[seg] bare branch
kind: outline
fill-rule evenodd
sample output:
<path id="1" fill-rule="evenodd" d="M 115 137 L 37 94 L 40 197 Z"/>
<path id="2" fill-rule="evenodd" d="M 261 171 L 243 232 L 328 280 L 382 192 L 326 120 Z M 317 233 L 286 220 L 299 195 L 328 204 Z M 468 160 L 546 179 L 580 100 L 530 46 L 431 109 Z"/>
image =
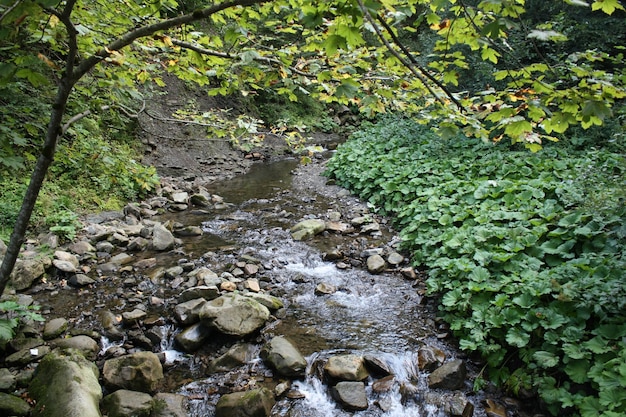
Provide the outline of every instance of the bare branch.
<path id="1" fill-rule="evenodd" d="M 21 2 L 23 0 L 16 0 L 16 2 L 12 5 L 0 15 L 0 23 L 5 19 L 7 15 L 11 13 Z"/>

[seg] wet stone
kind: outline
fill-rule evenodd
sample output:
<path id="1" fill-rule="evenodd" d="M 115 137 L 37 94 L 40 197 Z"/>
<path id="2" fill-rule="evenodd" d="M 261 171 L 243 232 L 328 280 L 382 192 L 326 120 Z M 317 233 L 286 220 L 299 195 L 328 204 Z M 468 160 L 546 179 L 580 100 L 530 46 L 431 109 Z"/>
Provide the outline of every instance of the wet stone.
<path id="1" fill-rule="evenodd" d="M 202 346 L 207 339 L 212 333 L 210 329 L 201 323 L 195 323 L 182 331 L 175 336 L 175 339 L 178 345 L 186 352 L 193 352 Z"/>
<path id="2" fill-rule="evenodd" d="M 429 372 L 433 371 L 439 367 L 445 362 L 446 356 L 444 352 L 434 347 L 426 346 L 418 349 L 418 366 L 420 370 L 424 370 Z"/>
<path id="3" fill-rule="evenodd" d="M 334 285 L 326 283 L 321 283 L 316 286 L 314 293 L 317 295 L 327 295 L 335 293 L 337 289 Z"/>
<path id="4" fill-rule="evenodd" d="M 186 289 L 178 296 L 178 301 L 182 303 L 190 300 L 202 298 L 206 300 L 210 300 L 216 298 L 220 295 L 218 288 L 215 286 L 208 286 L 198 286 Z"/>
<path id="5" fill-rule="evenodd" d="M 382 272 L 386 267 L 386 263 L 384 259 L 379 255 L 373 255 L 367 258 L 367 268 L 370 273 L 376 274 Z"/>
<path id="6" fill-rule="evenodd" d="M 68 279 L 68 283 L 73 286 L 77 287 L 81 287 L 90 285 L 95 283 L 97 282 L 93 279 L 84 274 L 74 274 Z"/>
<path id="7" fill-rule="evenodd" d="M 429 375 L 429 387 L 447 389 L 453 390 L 462 388 L 464 386 L 466 375 L 466 366 L 464 360 L 457 359 L 444 364 Z"/>
<path id="8" fill-rule="evenodd" d="M 365 385 L 363 382 L 349 381 L 342 381 L 333 387 L 332 391 L 334 397 L 345 410 L 356 411 L 366 410 L 369 406 L 365 389 Z"/>
<path id="9" fill-rule="evenodd" d="M 53 339 L 59 336 L 68 329 L 68 321 L 64 318 L 56 318 L 47 322 L 44 327 L 43 334 L 44 339 L 48 340 Z"/>
<path id="10" fill-rule="evenodd" d="M 328 376 L 336 380 L 349 381 L 361 381 L 367 378 L 369 374 L 365 366 L 363 358 L 360 356 L 352 354 L 340 355 L 330 357 L 324 367 L 324 370 Z"/>
<path id="11" fill-rule="evenodd" d="M 135 309 L 132 311 L 128 312 L 124 312 L 122 313 L 122 317 L 124 324 L 129 325 L 133 325 L 137 323 L 139 321 L 145 318 L 147 315 L 145 311 L 140 309 Z"/>

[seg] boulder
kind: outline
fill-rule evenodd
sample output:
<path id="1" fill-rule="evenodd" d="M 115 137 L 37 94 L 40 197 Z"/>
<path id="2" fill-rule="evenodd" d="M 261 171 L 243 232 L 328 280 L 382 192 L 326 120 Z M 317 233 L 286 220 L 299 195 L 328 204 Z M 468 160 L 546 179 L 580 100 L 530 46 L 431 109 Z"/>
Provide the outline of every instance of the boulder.
<path id="1" fill-rule="evenodd" d="M 188 417 L 188 400 L 186 396 L 178 394 L 168 393 L 158 393 L 154 396 L 153 407 L 151 417 Z"/>
<path id="2" fill-rule="evenodd" d="M 74 349 L 78 351 L 89 360 L 93 360 L 95 359 L 100 348 L 98 342 L 91 338 L 85 335 L 78 335 L 73 337 L 56 339 L 50 342 L 52 346 L 63 349 Z"/>
<path id="3" fill-rule="evenodd" d="M 96 365 L 86 359 L 83 355 L 72 349 L 66 350 L 57 350 L 45 356 L 36 369 L 34 377 L 29 386 L 29 395 L 37 402 L 32 416 L 67 416 L 100 417 L 99 403 L 102 396 L 102 390 L 98 381 L 98 370 Z"/>
<path id="4" fill-rule="evenodd" d="M 334 397 L 344 409 L 351 411 L 357 411 L 366 410 L 368 407 L 368 402 L 364 383 L 355 381 L 342 381 L 333 387 L 332 392 Z"/>
<path id="5" fill-rule="evenodd" d="M 253 299 L 266 307 L 271 311 L 274 311 L 284 307 L 284 303 L 278 298 L 268 294 L 262 293 L 246 293 L 245 296 Z"/>
<path id="6" fill-rule="evenodd" d="M 89 285 L 96 283 L 97 282 L 93 279 L 84 274 L 75 274 L 71 276 L 68 280 L 68 283 L 73 286 L 77 287 L 81 287 Z"/>
<path id="7" fill-rule="evenodd" d="M 253 299 L 233 293 L 229 293 L 207 302 L 202 307 L 199 314 L 201 322 L 225 334 L 242 337 L 252 333 L 262 327 L 270 317 L 270 312 L 266 307 Z"/>
<path id="8" fill-rule="evenodd" d="M 466 375 L 466 366 L 464 360 L 457 359 L 446 363 L 431 373 L 428 379 L 430 388 L 439 388 L 453 390 L 462 388 L 464 386 Z"/>
<path id="9" fill-rule="evenodd" d="M 162 366 L 157 355 L 151 352 L 138 352 L 108 360 L 104 363 L 103 372 L 103 378 L 105 385 L 114 388 L 126 389 L 143 392 L 153 392 L 157 387 L 163 377 L 163 371 Z"/>
<path id="10" fill-rule="evenodd" d="M 7 368 L 0 368 L 0 391 L 11 391 L 16 388 L 17 380 L 16 376 Z"/>
<path id="11" fill-rule="evenodd" d="M 123 389 L 106 396 L 102 401 L 103 409 L 108 417 L 126 417 L 130 416 L 137 417 L 149 417 L 153 406 L 153 400 L 151 395 L 141 392 L 126 390 Z"/>
<path id="12" fill-rule="evenodd" d="M 336 380 L 345 381 L 361 381 L 366 379 L 369 375 L 369 374 L 365 366 L 363 358 L 360 356 L 352 354 L 345 355 L 341 355 L 330 357 L 324 366 L 324 370 L 329 377 Z"/>
<path id="13" fill-rule="evenodd" d="M 18 291 L 24 290 L 32 286 L 35 281 L 44 275 L 46 262 L 42 259 L 26 259 L 22 260 L 18 259 L 11 275 L 12 286 Z"/>
<path id="14" fill-rule="evenodd" d="M 438 368 L 445 362 L 446 357 L 446 353 L 437 348 L 429 346 L 423 346 L 418 351 L 418 369 L 427 371 L 431 372 Z"/>
<path id="15" fill-rule="evenodd" d="M 281 376 L 290 377 L 304 377 L 307 365 L 306 360 L 294 345 L 288 340 L 282 336 L 277 336 L 264 346 L 260 354 L 262 359 Z"/>
<path id="16" fill-rule="evenodd" d="M 233 346 L 224 354 L 209 363 L 208 370 L 209 373 L 226 372 L 241 366 L 249 362 L 255 358 L 256 354 L 254 345 L 239 343 Z"/>
<path id="17" fill-rule="evenodd" d="M 216 298 L 220 295 L 219 290 L 216 285 L 201 285 L 184 290 L 178 297 L 178 302 L 183 303 L 192 300 L 201 298 L 205 300 L 211 300 Z"/>
<path id="18" fill-rule="evenodd" d="M 386 267 L 387 266 L 385 260 L 380 255 L 376 254 L 368 257 L 366 262 L 368 271 L 371 273 L 376 274 L 382 272 Z"/>
<path id="19" fill-rule="evenodd" d="M 265 388 L 261 388 L 252 390 L 227 394 L 220 397 L 216 406 L 215 417 L 269 417 L 273 406 L 275 402 L 272 392 Z"/>
<path id="20" fill-rule="evenodd" d="M 153 228 L 152 239 L 152 249 L 159 251 L 163 251 L 168 250 L 174 247 L 175 241 L 175 237 L 164 225 L 160 223 L 156 223 Z"/>
<path id="21" fill-rule="evenodd" d="M 60 336 L 64 332 L 68 329 L 68 321 L 64 318 L 56 318 L 47 322 L 44 327 L 43 334 L 44 339 L 48 340 L 53 339 Z"/>
<path id="22" fill-rule="evenodd" d="M 21 398 L 16 396 L 11 395 L 0 391 L 0 415 L 7 416 L 11 416 L 20 417 L 29 415 L 31 409 L 28 403 Z"/>
<path id="23" fill-rule="evenodd" d="M 187 325 L 195 323 L 199 321 L 199 315 L 203 306 L 208 302 L 202 298 L 197 298 L 182 303 L 177 305 L 174 309 L 174 314 L 177 320 L 183 325 Z"/>
<path id="24" fill-rule="evenodd" d="M 294 240 L 304 240 L 312 237 L 324 231 L 326 227 L 324 220 L 314 219 L 308 219 L 298 223 L 289 230 Z"/>
<path id="25" fill-rule="evenodd" d="M 175 336 L 175 340 L 185 352 L 193 352 L 202 346 L 207 339 L 211 334 L 211 330 L 202 323 L 196 323 L 186 328 Z"/>

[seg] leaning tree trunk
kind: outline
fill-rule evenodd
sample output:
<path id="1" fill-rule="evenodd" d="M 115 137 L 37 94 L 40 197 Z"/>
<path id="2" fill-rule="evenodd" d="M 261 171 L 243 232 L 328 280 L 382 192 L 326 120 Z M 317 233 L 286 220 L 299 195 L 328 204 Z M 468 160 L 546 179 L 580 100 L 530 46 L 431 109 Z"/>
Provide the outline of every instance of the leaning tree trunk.
<path id="1" fill-rule="evenodd" d="M 26 192 L 2 263 L 0 267 L 0 295 L 3 293 L 18 257 L 21 246 L 24 241 L 28 225 L 37 199 L 48 169 L 52 163 L 57 143 L 62 131 L 62 121 L 69 95 L 75 83 L 67 75 L 62 78 L 58 88 L 46 134 L 44 144 L 35 166 Z"/>

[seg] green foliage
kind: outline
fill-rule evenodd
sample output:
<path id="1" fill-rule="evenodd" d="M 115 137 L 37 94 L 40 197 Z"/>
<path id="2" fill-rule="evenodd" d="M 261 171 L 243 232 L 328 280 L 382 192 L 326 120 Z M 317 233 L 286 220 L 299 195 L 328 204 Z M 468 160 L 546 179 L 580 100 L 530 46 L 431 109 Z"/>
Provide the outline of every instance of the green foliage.
<path id="1" fill-rule="evenodd" d="M 0 302 L 0 340 L 5 342 L 11 340 L 15 335 L 15 330 L 19 327 L 20 323 L 26 320 L 39 321 L 44 321 L 44 319 L 37 311 L 40 307 L 36 305 L 26 306 L 12 300 L 9 300 Z"/>
<path id="2" fill-rule="evenodd" d="M 77 230 L 80 228 L 81 224 L 78 219 L 78 215 L 72 211 L 66 210 L 60 211 L 50 215 L 45 218 L 45 222 L 51 232 L 55 233 L 61 238 L 70 241 L 75 238 Z"/>
<path id="3" fill-rule="evenodd" d="M 461 348 L 479 352 L 485 359 L 490 379 L 507 385 L 512 391 L 535 388 L 556 416 L 572 407 L 584 416 L 610 416 L 626 413 L 626 380 L 620 366 L 626 353 L 626 287 L 623 280 L 626 267 L 626 215 L 624 182 L 626 162 L 623 155 L 599 149 L 579 152 L 552 145 L 535 154 L 462 138 L 444 142 L 427 129 L 412 122 L 391 119 L 360 132 L 340 148 L 328 166 L 330 175 L 383 212 L 394 217 L 405 247 L 412 252 L 415 264 L 429 267 L 428 290 L 441 297 L 441 311 L 459 340 Z"/>

